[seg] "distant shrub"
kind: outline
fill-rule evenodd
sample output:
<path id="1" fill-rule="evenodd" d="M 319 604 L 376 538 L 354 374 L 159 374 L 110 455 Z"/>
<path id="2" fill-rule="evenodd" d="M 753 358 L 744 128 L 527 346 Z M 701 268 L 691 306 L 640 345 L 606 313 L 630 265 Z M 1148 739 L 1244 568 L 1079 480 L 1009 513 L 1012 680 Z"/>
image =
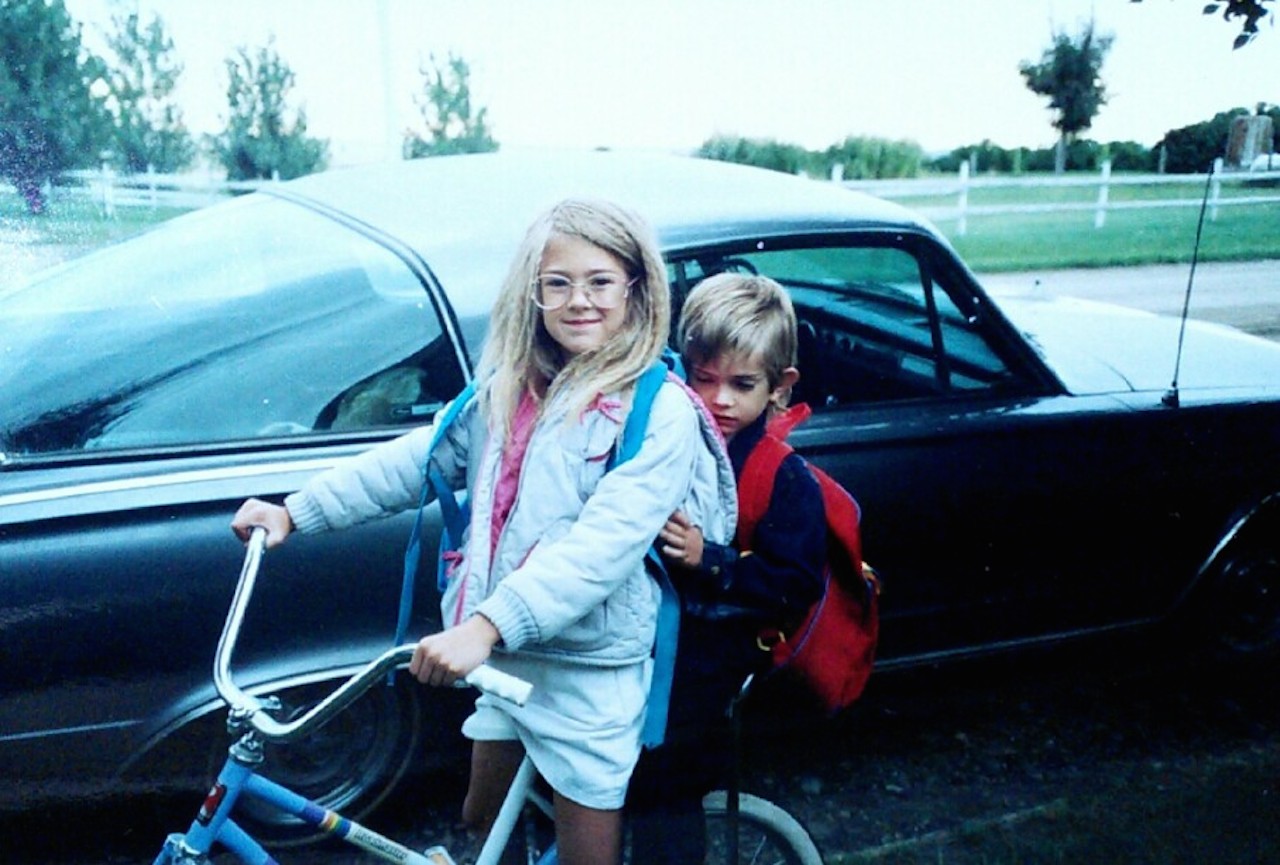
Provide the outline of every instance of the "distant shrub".
<path id="1" fill-rule="evenodd" d="M 703 142 L 694 155 L 704 158 L 747 165 L 794 174 L 809 172 L 811 161 L 809 152 L 797 145 L 784 143 L 771 139 L 750 139 L 733 136 L 715 136 Z"/>
<path id="2" fill-rule="evenodd" d="M 830 176 L 834 167 L 839 165 L 844 179 L 876 179 L 911 178 L 918 177 L 925 162 L 924 150 L 916 142 L 903 140 L 896 141 L 870 137 L 848 137 L 841 142 L 828 148 L 818 156 L 820 173 L 824 176 Z"/>
<path id="3" fill-rule="evenodd" d="M 963 162 L 969 161 L 975 172 L 989 172 L 1007 174 L 1019 174 L 1025 172 L 1050 172 L 1054 170 L 1054 148 L 1004 148 L 985 140 L 978 144 L 958 148 L 929 162 L 928 167 L 937 172 L 955 173 Z M 1079 139 L 1068 146 L 1066 165 L 1068 170 L 1085 171 L 1098 171 L 1106 159 L 1111 159 L 1113 171 L 1154 171 L 1156 166 L 1154 153 L 1137 142 L 1111 142 L 1104 144 L 1088 139 Z"/>
<path id="4" fill-rule="evenodd" d="M 829 178 L 837 164 L 844 179 L 880 179 L 918 176 L 925 161 L 923 149 L 914 141 L 897 141 L 868 137 L 851 137 L 822 151 L 811 151 L 796 145 L 769 139 L 752 139 L 734 136 L 715 136 L 703 142 L 695 153 L 698 157 L 754 166 L 794 174 L 804 174 L 817 178 Z"/>

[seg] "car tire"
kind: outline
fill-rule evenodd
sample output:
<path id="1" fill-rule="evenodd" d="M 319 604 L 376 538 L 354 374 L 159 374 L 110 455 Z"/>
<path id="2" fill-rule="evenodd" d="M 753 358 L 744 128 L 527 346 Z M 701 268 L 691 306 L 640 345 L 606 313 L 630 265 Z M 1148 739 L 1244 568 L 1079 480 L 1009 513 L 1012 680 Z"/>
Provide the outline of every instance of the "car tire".
<path id="1" fill-rule="evenodd" d="M 1227 554 L 1220 567 L 1215 582 L 1212 602 L 1214 641 L 1219 653 L 1227 660 L 1268 663 L 1280 656 L 1280 554 L 1270 546 L 1255 542 L 1241 545 Z"/>
<path id="2" fill-rule="evenodd" d="M 285 744 L 267 743 L 261 774 L 320 805 L 351 820 L 362 820 L 395 791 L 420 755 L 423 730 L 420 688 L 401 682 L 388 686 L 377 685 L 318 730 L 296 742 Z M 313 843 L 326 837 L 320 830 L 256 801 L 245 798 L 236 804 L 236 820 L 248 833 L 268 847 L 277 848 Z M 324 682 L 278 692 L 283 709 L 274 715 L 283 721 L 298 717 L 334 689 L 335 683 Z M 227 752 L 219 751 L 213 769 L 215 774 Z"/>

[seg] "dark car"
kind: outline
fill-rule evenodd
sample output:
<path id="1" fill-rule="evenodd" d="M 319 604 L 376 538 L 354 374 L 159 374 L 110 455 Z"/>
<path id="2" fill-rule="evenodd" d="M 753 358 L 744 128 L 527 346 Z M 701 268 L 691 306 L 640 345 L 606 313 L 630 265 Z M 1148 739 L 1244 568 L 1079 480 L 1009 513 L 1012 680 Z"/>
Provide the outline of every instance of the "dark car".
<path id="1" fill-rule="evenodd" d="M 525 225 L 545 206 L 566 195 L 601 195 L 635 207 L 658 227 L 677 304 L 700 279 L 724 270 L 768 274 L 791 290 L 802 326 L 797 398 L 815 409 L 791 441 L 848 487 L 862 504 L 864 552 L 883 578 L 880 671 L 1178 621 L 1185 611 L 1214 647 L 1273 658 L 1280 638 L 1280 346 L 1226 328 L 1188 323 L 1179 359 L 1179 321 L 1083 302 L 1009 298 L 997 306 L 937 232 L 906 210 L 829 184 L 692 158 L 595 153 L 447 157 L 319 174 L 207 208 L 53 270 L 0 298 L 0 808 L 26 808 L 54 799 L 202 784 L 226 745 L 209 671 L 242 552 L 227 524 L 246 496 L 280 499 L 316 472 L 432 416 L 472 375 L 494 296 Z M 242 638 L 236 678 L 283 697 L 287 713 L 392 644 L 410 513 L 345 532 L 295 538 L 270 556 Z M 294 784 L 353 814 L 378 801 L 419 758 L 423 700 L 441 700 L 460 719 L 465 698 L 404 683 L 376 690 L 321 737 L 288 749 Z M 439 626 L 433 577 L 418 579 L 413 634 Z M 425 512 L 425 536 L 433 542 L 440 521 L 434 505 Z"/>

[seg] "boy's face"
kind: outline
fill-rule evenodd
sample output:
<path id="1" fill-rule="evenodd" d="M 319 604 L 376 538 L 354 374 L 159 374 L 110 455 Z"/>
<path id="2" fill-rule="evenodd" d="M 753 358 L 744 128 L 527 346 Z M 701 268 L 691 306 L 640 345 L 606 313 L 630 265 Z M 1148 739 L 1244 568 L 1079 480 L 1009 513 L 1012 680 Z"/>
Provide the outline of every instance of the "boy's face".
<path id="1" fill-rule="evenodd" d="M 723 353 L 708 360 L 693 364 L 690 369 L 689 384 L 709 408 L 726 440 L 731 440 L 737 432 L 753 423 L 766 409 L 772 400 L 785 401 L 785 392 L 795 380 L 790 375 L 795 372 L 790 367 L 777 387 L 771 389 L 760 354 L 748 355 Z"/>

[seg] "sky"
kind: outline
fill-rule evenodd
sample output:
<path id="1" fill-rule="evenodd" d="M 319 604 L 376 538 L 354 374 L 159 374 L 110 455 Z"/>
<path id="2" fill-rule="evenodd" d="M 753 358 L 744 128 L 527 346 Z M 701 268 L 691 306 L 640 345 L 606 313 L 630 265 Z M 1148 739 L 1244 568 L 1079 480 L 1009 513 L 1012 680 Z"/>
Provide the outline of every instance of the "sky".
<path id="1" fill-rule="evenodd" d="M 290 104 L 305 109 L 310 134 L 331 140 L 331 164 L 342 165 L 396 156 L 405 129 L 423 129 L 415 98 L 422 99 L 421 64 L 455 55 L 469 63 L 473 105 L 486 108 L 492 134 L 503 148 L 598 147 L 689 152 L 714 135 L 773 139 L 818 150 L 854 135 L 915 141 L 931 154 L 987 140 L 1004 147 L 1048 147 L 1056 140 L 1046 99 L 1029 92 L 1017 68 L 1021 61 L 1038 61 L 1057 31 L 1075 35 L 1092 15 L 1099 32 L 1115 36 L 1101 74 L 1109 96 L 1087 136 L 1100 141 L 1129 140 L 1151 147 L 1169 130 L 1197 123 L 1232 108 L 1280 102 L 1280 29 L 1267 25 L 1251 45 L 1232 51 L 1240 24 L 1202 13 L 1206 0 L 700 0 L 130 0 L 65 0 L 89 47 L 101 53 L 112 12 L 138 10 L 144 22 L 159 14 L 185 67 L 177 94 L 188 127 L 196 133 L 217 132 L 226 120 L 226 60 L 241 46 L 254 52 L 270 40 L 297 76 Z"/>

